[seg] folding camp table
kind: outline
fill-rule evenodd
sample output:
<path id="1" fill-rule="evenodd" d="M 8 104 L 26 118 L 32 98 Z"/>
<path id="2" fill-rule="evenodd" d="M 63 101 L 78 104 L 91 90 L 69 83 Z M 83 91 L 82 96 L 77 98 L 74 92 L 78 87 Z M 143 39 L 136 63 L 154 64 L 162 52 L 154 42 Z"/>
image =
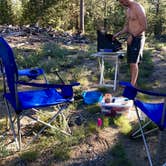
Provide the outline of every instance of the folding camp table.
<path id="1" fill-rule="evenodd" d="M 100 75 L 99 86 L 113 87 L 114 92 L 115 91 L 117 86 L 117 81 L 119 66 L 119 57 L 124 56 L 125 52 L 121 51 L 117 51 L 119 52 L 98 52 L 94 54 L 90 55 L 93 57 L 97 57 L 99 61 Z M 109 59 L 113 58 L 115 62 L 115 66 L 114 79 L 113 84 L 105 84 L 104 81 L 104 67 L 105 69 L 104 60 L 106 58 L 111 58 Z"/>

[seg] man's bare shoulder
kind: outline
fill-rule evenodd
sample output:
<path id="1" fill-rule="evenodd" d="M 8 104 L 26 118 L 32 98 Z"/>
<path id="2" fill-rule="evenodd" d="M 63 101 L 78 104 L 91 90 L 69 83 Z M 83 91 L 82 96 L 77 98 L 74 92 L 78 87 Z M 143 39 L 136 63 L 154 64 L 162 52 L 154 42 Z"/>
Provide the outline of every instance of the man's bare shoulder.
<path id="1" fill-rule="evenodd" d="M 138 10 L 144 10 L 144 7 L 139 3 L 134 1 L 133 3 L 133 7 Z"/>
<path id="2" fill-rule="evenodd" d="M 133 8 L 137 11 L 141 11 L 145 13 L 145 10 L 143 6 L 139 3 L 134 1 L 133 4 Z"/>

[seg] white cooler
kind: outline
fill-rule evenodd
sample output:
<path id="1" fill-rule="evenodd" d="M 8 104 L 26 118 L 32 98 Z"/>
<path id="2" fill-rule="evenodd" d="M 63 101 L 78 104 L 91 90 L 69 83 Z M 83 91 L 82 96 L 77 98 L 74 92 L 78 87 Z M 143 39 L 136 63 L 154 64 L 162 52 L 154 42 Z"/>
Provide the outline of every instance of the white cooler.
<path id="1" fill-rule="evenodd" d="M 124 112 L 129 111 L 133 105 L 133 101 L 128 99 L 129 98 L 121 97 L 113 97 L 111 98 L 111 102 L 107 103 L 105 101 L 104 96 L 103 98 L 99 104 L 101 108 L 101 112 L 103 113 L 110 114 L 113 112 L 115 112 L 119 114 L 120 112 L 120 114 Z"/>

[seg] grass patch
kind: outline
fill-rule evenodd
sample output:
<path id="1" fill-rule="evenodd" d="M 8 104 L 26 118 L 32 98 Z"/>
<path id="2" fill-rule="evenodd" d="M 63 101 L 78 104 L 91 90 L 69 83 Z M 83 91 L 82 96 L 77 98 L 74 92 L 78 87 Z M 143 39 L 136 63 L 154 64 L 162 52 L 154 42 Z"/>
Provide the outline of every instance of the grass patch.
<path id="1" fill-rule="evenodd" d="M 39 62 L 41 58 L 37 51 L 35 51 L 26 56 L 22 56 L 22 54 L 17 54 L 16 57 L 16 61 L 19 67 L 19 69 L 25 68 L 29 68 L 36 67 L 40 66 Z"/>
<path id="2" fill-rule="evenodd" d="M 114 120 L 114 124 L 118 126 L 120 129 L 121 133 L 125 134 L 126 135 L 130 133 L 132 129 L 132 128 L 130 124 L 128 119 L 124 116 L 118 116 L 120 117 L 116 117 Z"/>
<path id="3" fill-rule="evenodd" d="M 155 49 L 159 51 L 163 50 L 162 49 L 163 47 L 164 49 L 165 45 L 166 44 L 162 43 L 157 42 L 155 45 Z"/>
<path id="4" fill-rule="evenodd" d="M 0 127 L 2 133 L 2 130 L 5 130 L 7 126 L 6 125 L 6 118 L 2 118 L 4 119 L 0 119 Z"/>
<path id="5" fill-rule="evenodd" d="M 70 150 L 68 146 L 64 146 L 64 144 L 60 144 L 62 145 L 58 145 L 54 147 L 53 151 L 53 155 L 55 159 L 63 161 L 69 159 L 70 157 Z"/>
<path id="6" fill-rule="evenodd" d="M 4 144 L 4 141 L 1 140 L 0 145 L 0 157 L 7 157 L 10 153 L 10 152 L 6 147 Z"/>
<path id="7" fill-rule="evenodd" d="M 84 125 L 80 126 L 74 129 L 72 136 L 72 145 L 77 145 L 86 138 L 86 130 L 84 126 L 82 126 Z"/>
<path id="8" fill-rule="evenodd" d="M 85 107 L 86 111 L 87 111 L 92 114 L 95 114 L 100 112 L 101 110 L 100 106 L 98 104 L 94 104 L 92 105 L 88 105 Z"/>
<path id="9" fill-rule="evenodd" d="M 157 125 L 155 123 L 151 122 L 151 123 L 147 125 L 144 129 L 144 132 L 151 130 L 157 127 Z M 134 128 L 133 132 L 139 129 L 140 127 L 139 128 L 139 123 L 135 123 L 133 126 L 133 130 Z M 144 126 L 148 121 L 149 123 L 149 119 L 147 118 L 146 117 L 144 121 L 141 121 L 141 125 Z"/>
<path id="10" fill-rule="evenodd" d="M 98 87 L 98 91 L 102 92 L 103 94 L 108 93 L 110 93 L 110 88 L 106 87 Z"/>
<path id="11" fill-rule="evenodd" d="M 144 49 L 143 56 L 143 57 L 139 66 L 139 75 L 138 80 L 137 82 L 139 87 L 147 89 L 150 88 L 151 85 L 147 83 L 150 81 L 148 80 L 149 78 L 152 74 L 154 69 L 154 65 L 152 59 L 152 51 L 154 50 L 150 49 Z M 127 62 L 123 62 L 125 63 L 121 64 L 120 68 L 121 80 L 126 81 L 130 81 L 130 77 L 129 64 L 128 66 Z M 126 57 L 125 56 L 124 61 L 126 61 Z"/>
<path id="12" fill-rule="evenodd" d="M 20 157 L 21 159 L 27 162 L 31 162 L 36 160 L 38 158 L 39 154 L 39 152 L 37 151 L 28 151 L 23 153 L 20 155 Z"/>
<path id="13" fill-rule="evenodd" d="M 112 117 L 103 115 L 101 116 L 102 122 L 102 128 L 111 127 L 109 126 L 114 123 L 113 122 L 114 117 Z"/>
<path id="14" fill-rule="evenodd" d="M 99 129 L 97 125 L 97 121 L 90 120 L 92 121 L 89 121 L 86 128 L 87 134 L 88 135 L 90 135 L 94 133 L 98 133 L 99 131 Z"/>
<path id="15" fill-rule="evenodd" d="M 145 50 L 144 53 L 144 55 L 141 63 L 139 68 L 140 68 L 139 74 L 138 85 L 142 88 L 146 89 L 149 88 L 150 85 L 148 85 L 148 80 L 149 82 L 148 78 L 152 75 L 154 67 L 152 60 L 151 53 L 152 55 L 152 50 Z"/>
<path id="16" fill-rule="evenodd" d="M 110 118 L 105 116 L 102 117 L 103 125 L 102 127 L 105 128 L 110 126 Z"/>
<path id="17" fill-rule="evenodd" d="M 4 88 L 3 85 L 3 81 L 0 81 L 0 92 L 3 92 Z"/>
<path id="18" fill-rule="evenodd" d="M 127 166 L 131 166 L 131 164 L 127 158 L 126 155 L 126 153 L 122 145 L 120 144 L 116 144 L 112 149 L 110 153 L 112 154 L 112 160 L 111 158 L 108 162 L 107 160 L 106 166 L 123 166 L 121 165 Z"/>

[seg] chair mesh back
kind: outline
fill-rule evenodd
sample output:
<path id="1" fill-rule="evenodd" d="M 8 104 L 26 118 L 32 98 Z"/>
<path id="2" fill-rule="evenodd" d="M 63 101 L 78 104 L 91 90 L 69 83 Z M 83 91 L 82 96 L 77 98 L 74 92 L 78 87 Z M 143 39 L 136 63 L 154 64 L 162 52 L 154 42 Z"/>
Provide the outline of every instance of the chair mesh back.
<path id="1" fill-rule="evenodd" d="M 1 37 L 0 38 L 0 56 L 2 60 L 3 65 L 5 70 L 5 75 L 7 79 L 7 83 L 9 88 L 10 94 L 11 92 L 11 97 L 13 98 L 14 104 L 16 100 L 15 98 L 16 96 L 15 87 L 15 81 L 17 81 L 18 77 L 18 72 L 16 64 L 14 59 L 14 55 L 12 50 L 6 41 Z"/>

